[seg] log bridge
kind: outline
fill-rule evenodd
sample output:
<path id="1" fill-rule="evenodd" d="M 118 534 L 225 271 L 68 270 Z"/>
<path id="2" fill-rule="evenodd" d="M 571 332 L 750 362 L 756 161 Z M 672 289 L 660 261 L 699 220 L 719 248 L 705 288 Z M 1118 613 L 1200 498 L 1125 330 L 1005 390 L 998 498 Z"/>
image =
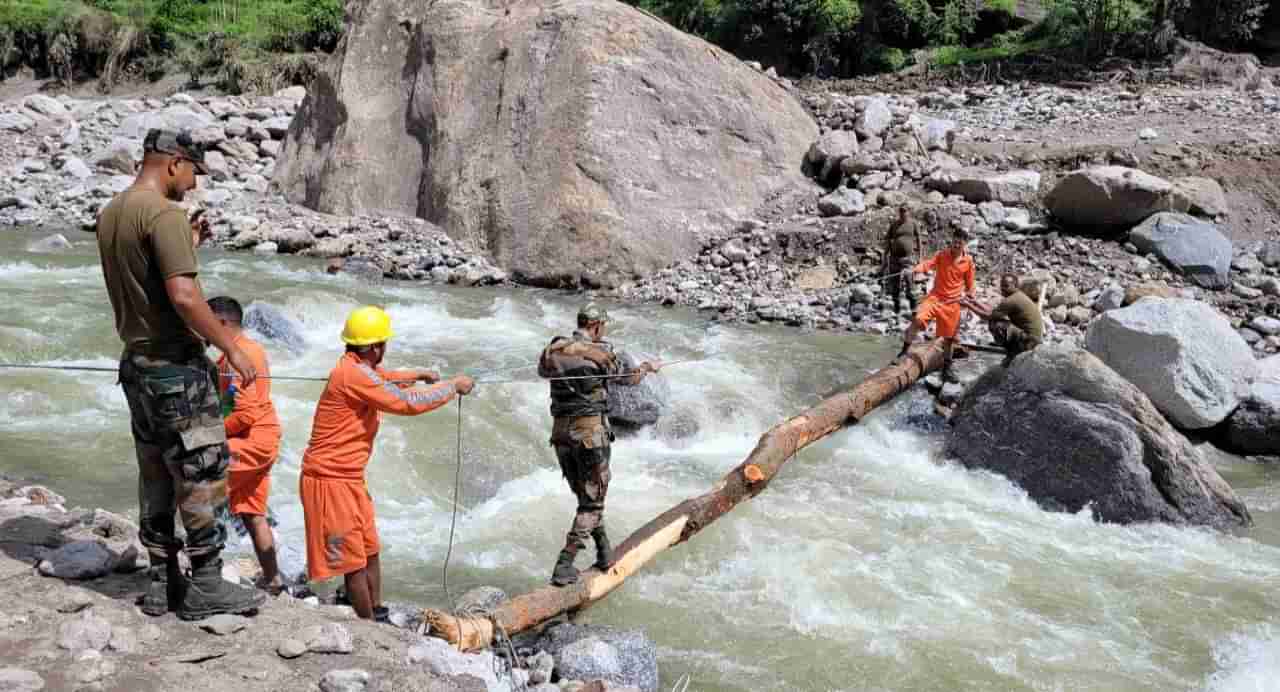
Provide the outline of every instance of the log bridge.
<path id="1" fill-rule="evenodd" d="M 564 587 L 545 586 L 499 604 L 485 617 L 462 616 L 434 609 L 424 611 L 424 619 L 431 627 L 431 635 L 444 639 L 461 651 L 481 650 L 491 645 L 499 628 L 509 635 L 528 630 L 561 615 L 582 610 L 601 600 L 662 552 L 684 542 L 742 502 L 764 491 L 780 470 L 799 450 L 846 426 L 855 424 L 877 407 L 906 390 L 925 375 L 943 366 L 943 351 L 941 339 L 914 345 L 905 358 L 898 359 L 853 387 L 825 399 L 809 409 L 767 430 L 748 457 L 705 494 L 684 500 L 638 529 L 615 549 L 613 564 L 605 572 L 592 568 L 581 572 L 577 583 Z"/>

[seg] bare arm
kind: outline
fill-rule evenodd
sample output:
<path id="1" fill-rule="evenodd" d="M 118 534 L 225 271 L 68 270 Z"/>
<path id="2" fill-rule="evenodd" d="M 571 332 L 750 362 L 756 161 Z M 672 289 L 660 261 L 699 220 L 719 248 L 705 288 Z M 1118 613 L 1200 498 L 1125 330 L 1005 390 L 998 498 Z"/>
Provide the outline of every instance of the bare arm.
<path id="1" fill-rule="evenodd" d="M 229 363 L 240 376 L 241 386 L 248 387 L 257 377 L 256 369 L 246 354 L 235 345 L 232 334 L 224 328 L 209 308 L 200 288 L 193 275 L 184 274 L 171 277 L 165 280 L 165 288 L 170 300 L 178 314 L 191 329 L 226 354 Z"/>

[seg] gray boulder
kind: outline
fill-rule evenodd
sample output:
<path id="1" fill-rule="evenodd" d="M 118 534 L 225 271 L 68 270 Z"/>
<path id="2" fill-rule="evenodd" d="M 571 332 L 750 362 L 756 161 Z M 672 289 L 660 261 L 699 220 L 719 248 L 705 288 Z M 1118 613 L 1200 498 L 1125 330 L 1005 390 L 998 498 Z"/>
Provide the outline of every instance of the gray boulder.
<path id="1" fill-rule="evenodd" d="M 27 249 L 28 252 L 37 253 L 54 253 L 72 249 L 72 245 L 68 239 L 61 234 L 54 234 L 28 244 Z"/>
<path id="2" fill-rule="evenodd" d="M 945 194 L 957 194 L 974 204 L 993 201 L 1011 205 L 1025 205 L 1037 200 L 1041 177 L 1039 173 L 1029 170 L 1016 170 L 1002 173 L 979 168 L 963 168 L 936 171 L 926 179 L 926 185 Z"/>
<path id="3" fill-rule="evenodd" d="M 534 647 L 554 655 L 558 674 L 563 679 L 594 680 L 602 679 L 612 683 L 636 687 L 645 692 L 656 692 L 658 686 L 657 647 L 641 630 L 625 630 L 604 626 L 563 623 L 547 629 Z"/>
<path id="4" fill-rule="evenodd" d="M 953 120 L 937 119 L 930 119 L 925 124 L 920 134 L 921 140 L 926 149 L 930 151 L 939 151 L 950 152 L 957 128 L 957 124 Z"/>
<path id="5" fill-rule="evenodd" d="M 859 154 L 859 146 L 856 133 L 848 130 L 833 130 L 824 134 L 811 145 L 805 157 L 805 162 L 808 166 L 810 174 L 820 181 L 827 181 L 837 172 L 842 170 L 842 162 Z"/>
<path id="6" fill-rule="evenodd" d="M 45 689 L 45 681 L 39 674 L 33 671 L 16 668 L 6 667 L 0 669 L 0 690 L 7 692 L 38 692 Z"/>
<path id="7" fill-rule="evenodd" d="M 884 99 L 878 98 L 866 98 L 862 109 L 855 118 L 854 127 L 856 133 L 863 139 L 879 136 L 888 129 L 892 122 L 893 117 L 892 113 Z"/>
<path id="8" fill-rule="evenodd" d="M 255 301 L 245 308 L 244 327 L 269 340 L 284 346 L 294 353 L 306 352 L 307 345 L 302 326 L 282 310 L 272 304 Z"/>
<path id="9" fill-rule="evenodd" d="M 367 688 L 371 680 L 371 676 L 369 672 L 359 669 L 344 669 L 340 670 L 332 670 L 324 674 L 320 681 L 319 686 L 321 692 L 361 692 Z"/>
<path id="10" fill-rule="evenodd" d="M 627 386 L 615 381 L 609 387 L 609 419 L 615 425 L 622 427 L 640 427 L 656 423 L 667 410 L 670 398 L 670 386 L 663 374 L 649 374 L 636 386 Z M 620 362 L 626 370 L 631 370 L 647 359 L 635 357 L 628 353 L 620 351 L 618 355 Z"/>
<path id="11" fill-rule="evenodd" d="M 487 251 L 518 281 L 541 285 L 614 284 L 696 254 L 701 235 L 746 215 L 773 192 L 803 182 L 800 162 L 819 132 L 811 116 L 788 90 L 721 50 L 629 5 L 605 0 L 534 0 L 495 6 L 474 0 L 427 4 L 416 0 L 351 0 L 346 6 L 347 25 L 342 39 L 297 112 L 276 169 L 275 180 L 289 199 L 323 212 L 341 214 L 394 214 L 420 216 Z"/>
<path id="12" fill-rule="evenodd" d="M 1241 404 L 1227 420 L 1225 435 L 1228 447 L 1244 454 L 1280 455 L 1280 356 L 1273 356 L 1258 362 L 1258 375 Z"/>
<path id="13" fill-rule="evenodd" d="M 1044 346 L 1017 358 L 1009 368 L 993 368 L 974 384 L 953 414 L 954 425 L 946 444 L 946 453 L 969 468 L 982 469 L 1005 475 L 1046 509 L 1076 513 L 1088 505 L 1098 520 L 1118 523 L 1161 522 L 1229 528 L 1250 525 L 1250 513 L 1228 485 L 1189 442 L 1164 419 L 1143 393 L 1087 351 L 1059 346 Z"/>
<path id="14" fill-rule="evenodd" d="M 1252 351 L 1226 319 L 1211 306 L 1194 300 L 1146 298 L 1124 308 L 1107 312 L 1093 321 L 1086 335 L 1086 348 L 1113 369 L 1138 387 L 1171 422 L 1183 429 L 1202 429 L 1217 425 L 1235 409 L 1258 370 Z"/>
<path id="15" fill-rule="evenodd" d="M 1262 247 L 1257 254 L 1259 260 L 1267 267 L 1275 267 L 1280 266 L 1280 242 L 1274 241 L 1264 243 Z"/>
<path id="16" fill-rule="evenodd" d="M 465 654 L 456 650 L 444 640 L 432 637 L 424 637 L 407 651 L 407 662 L 412 665 L 420 665 L 430 673 L 439 676 L 456 676 L 467 675 L 479 679 L 490 692 L 509 689 L 500 683 L 495 672 L 495 656 L 490 650 L 477 654 Z"/>
<path id="17" fill-rule="evenodd" d="M 1045 204 L 1053 215 L 1069 226 L 1092 227 L 1105 229 L 1132 226 L 1158 212 L 1175 210 L 1173 185 L 1165 180 L 1138 170 L 1119 166 L 1102 166 L 1073 171 L 1062 178 L 1046 197 Z"/>
<path id="18" fill-rule="evenodd" d="M 821 214 L 826 217 L 855 215 L 866 210 L 866 201 L 865 196 L 861 191 L 842 186 L 818 199 L 818 209 Z"/>
<path id="19" fill-rule="evenodd" d="M 1213 224 L 1185 214 L 1172 212 L 1154 214 L 1130 232 L 1129 239 L 1141 253 L 1154 253 L 1172 268 L 1202 287 L 1217 290 L 1226 289 L 1230 284 L 1229 274 L 1233 250 L 1231 242 Z"/>
<path id="20" fill-rule="evenodd" d="M 95 579 L 111 572 L 115 565 L 115 557 L 98 541 L 81 540 L 71 542 L 46 554 L 38 565 L 39 572 L 45 576 L 66 579 L 82 580 Z"/>
<path id="21" fill-rule="evenodd" d="M 1228 206 L 1224 192 L 1220 184 L 1213 178 L 1190 176 L 1172 180 L 1175 208 L 1181 210 L 1210 217 L 1214 217 L 1228 213 Z"/>

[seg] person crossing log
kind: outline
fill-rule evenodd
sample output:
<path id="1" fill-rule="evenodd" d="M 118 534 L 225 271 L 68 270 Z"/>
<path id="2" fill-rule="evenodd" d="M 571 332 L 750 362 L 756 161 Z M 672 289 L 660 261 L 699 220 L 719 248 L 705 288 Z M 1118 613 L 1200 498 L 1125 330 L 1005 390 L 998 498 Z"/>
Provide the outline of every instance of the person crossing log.
<path id="1" fill-rule="evenodd" d="M 768 430 L 745 460 L 729 472 L 707 493 L 681 502 L 641 527 L 614 550 L 613 562 L 607 570 L 590 569 L 580 573 L 578 582 L 561 587 L 547 586 L 498 604 L 488 617 L 459 616 L 438 610 L 426 610 L 423 615 L 433 634 L 465 652 L 490 646 L 499 630 L 509 635 L 533 628 L 561 614 L 582 610 L 601 600 L 660 553 L 683 542 L 738 505 L 763 491 L 787 461 L 803 448 L 848 425 L 855 424 L 880 405 L 909 388 L 923 376 L 944 366 L 943 340 L 937 339 L 910 347 L 905 355 L 855 386 L 831 397 Z"/>

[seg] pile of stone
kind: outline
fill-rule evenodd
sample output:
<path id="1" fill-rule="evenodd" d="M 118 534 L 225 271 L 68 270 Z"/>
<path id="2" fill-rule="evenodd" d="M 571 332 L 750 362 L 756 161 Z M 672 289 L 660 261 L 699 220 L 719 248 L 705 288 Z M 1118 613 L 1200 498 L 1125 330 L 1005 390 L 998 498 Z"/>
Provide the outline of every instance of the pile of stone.
<path id="1" fill-rule="evenodd" d="M 261 254 L 299 254 L 326 259 L 351 258 L 350 268 L 368 276 L 471 285 L 502 283 L 508 279 L 484 254 L 448 237 L 440 228 L 417 219 L 329 216 L 283 202 L 269 184 L 290 123 L 306 92 L 301 87 L 290 87 L 270 96 L 252 97 L 192 96 L 181 92 L 164 99 L 82 100 L 36 94 L 15 102 L 0 104 L 0 172 L 0 224 L 92 229 L 98 210 L 131 183 L 142 156 L 142 139 L 150 128 L 188 130 L 206 149 L 210 173 L 183 203 L 189 208 L 206 207 L 217 240 L 232 249 L 252 250 Z"/>

